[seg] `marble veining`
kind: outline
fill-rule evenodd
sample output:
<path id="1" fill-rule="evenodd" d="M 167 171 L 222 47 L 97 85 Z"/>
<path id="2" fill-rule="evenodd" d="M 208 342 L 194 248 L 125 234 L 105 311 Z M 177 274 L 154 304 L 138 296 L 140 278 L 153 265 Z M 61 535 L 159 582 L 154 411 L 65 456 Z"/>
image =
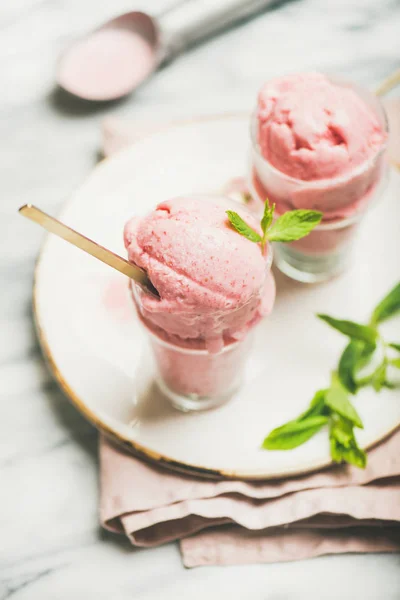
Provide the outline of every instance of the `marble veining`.
<path id="1" fill-rule="evenodd" d="M 173 1 L 157 0 L 98 2 L 94 0 L 16 0 L 0 3 L 1 139 L 0 155 L 2 191 L 0 206 L 0 600 L 93 598 L 104 599 L 203 598 L 209 595 L 270 600 L 355 598 L 395 600 L 400 596 L 399 555 L 383 555 L 325 557 L 308 562 L 183 570 L 175 543 L 154 550 L 134 550 L 127 541 L 99 529 L 97 515 L 97 434 L 60 393 L 43 364 L 31 321 L 31 293 L 34 263 L 42 238 L 41 232 L 16 215 L 16 208 L 28 201 L 54 213 L 97 162 L 100 138 L 99 129 L 102 117 L 112 115 L 146 121 L 156 114 L 158 119 L 251 108 L 255 92 L 265 78 L 300 69 L 318 69 L 350 77 L 372 87 L 399 64 L 400 1 L 392 0 L 295 0 L 284 4 L 177 59 L 134 94 L 123 101 L 96 106 L 74 100 L 53 87 L 56 56 L 75 38 L 114 14 L 135 8 L 160 12 Z"/>

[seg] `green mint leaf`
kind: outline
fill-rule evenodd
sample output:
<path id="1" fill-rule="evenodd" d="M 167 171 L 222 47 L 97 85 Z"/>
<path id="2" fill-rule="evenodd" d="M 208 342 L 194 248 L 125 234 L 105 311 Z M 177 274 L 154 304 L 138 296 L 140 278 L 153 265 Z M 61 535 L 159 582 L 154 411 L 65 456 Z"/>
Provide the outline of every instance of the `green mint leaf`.
<path id="1" fill-rule="evenodd" d="M 395 368 L 400 369 L 400 358 L 390 359 L 390 365 L 394 366 Z"/>
<path id="2" fill-rule="evenodd" d="M 271 208 L 268 199 L 266 199 L 263 216 L 261 222 L 261 227 L 264 234 L 264 237 L 272 222 L 275 209 L 275 204 L 273 204 Z"/>
<path id="3" fill-rule="evenodd" d="M 285 213 L 279 217 L 267 232 L 266 236 L 269 241 L 274 242 L 289 242 L 298 240 L 304 237 L 310 233 L 314 227 L 320 223 L 322 216 L 321 212 L 309 210 L 293 210 Z"/>
<path id="4" fill-rule="evenodd" d="M 398 283 L 381 301 L 376 307 L 372 314 L 371 323 L 375 324 L 380 323 L 393 316 L 400 311 L 400 283 Z"/>
<path id="5" fill-rule="evenodd" d="M 333 461 L 333 462 L 337 463 L 341 463 L 342 462 L 342 458 L 341 447 L 336 438 L 332 437 L 330 437 L 330 454 Z"/>
<path id="6" fill-rule="evenodd" d="M 337 413 L 358 427 L 363 429 L 363 424 L 356 410 L 349 399 L 347 390 L 342 386 L 338 378 L 334 376 L 332 381 L 332 385 L 325 396 L 325 404 L 333 411 Z"/>
<path id="7" fill-rule="evenodd" d="M 378 392 L 383 388 L 381 387 L 386 387 L 386 378 L 388 362 L 388 359 L 384 358 L 382 362 L 378 366 L 372 373 L 360 379 L 357 379 L 357 383 L 359 387 L 364 387 L 370 385 Z"/>
<path id="8" fill-rule="evenodd" d="M 360 468 L 365 468 L 367 461 L 366 453 L 361 449 L 358 446 L 354 433 L 352 424 L 346 419 L 338 418 L 340 419 L 332 419 L 330 430 L 330 450 L 333 461 L 339 463 L 343 461 L 354 465 Z"/>
<path id="9" fill-rule="evenodd" d="M 299 421 L 291 421 L 273 430 L 265 439 L 262 445 L 262 449 L 273 450 L 287 450 L 295 448 L 304 443 L 314 435 L 328 422 L 328 418 L 323 416 L 315 416 Z"/>
<path id="10" fill-rule="evenodd" d="M 359 342 L 359 357 L 357 365 L 357 368 L 360 369 L 364 368 L 371 360 L 371 358 L 374 353 L 376 349 L 376 344 L 370 344 Z"/>
<path id="11" fill-rule="evenodd" d="M 385 359 L 378 367 L 372 375 L 371 378 L 371 384 L 376 392 L 380 392 L 383 387 L 385 387 L 387 371 L 387 365 Z"/>
<path id="12" fill-rule="evenodd" d="M 373 327 L 362 325 L 352 321 L 337 319 L 324 314 L 317 314 L 318 317 L 335 329 L 351 338 L 363 341 L 370 345 L 375 347 L 377 336 L 377 331 Z"/>
<path id="13" fill-rule="evenodd" d="M 306 419 L 310 417 L 319 416 L 327 416 L 329 411 L 325 405 L 325 396 L 328 390 L 327 389 L 323 389 L 317 391 L 314 396 L 310 403 L 309 408 L 298 417 L 296 421 L 301 421 Z"/>
<path id="14" fill-rule="evenodd" d="M 232 211 L 225 211 L 232 226 L 237 232 L 245 237 L 249 240 L 253 242 L 262 242 L 262 237 L 245 222 L 236 212 Z"/>
<path id="15" fill-rule="evenodd" d="M 359 448 L 357 444 L 353 444 L 350 448 L 343 448 L 341 451 L 342 455 L 342 459 L 346 462 L 360 468 L 365 469 L 367 462 L 367 457 L 366 452 Z"/>
<path id="16" fill-rule="evenodd" d="M 387 380 L 386 380 L 382 386 L 388 389 L 392 389 L 390 390 L 396 389 L 400 387 L 398 383 L 391 382 Z"/>
<path id="17" fill-rule="evenodd" d="M 400 352 L 400 344 L 394 343 L 390 343 L 389 346 L 390 347 L 394 349 L 399 352 Z"/>
<path id="18" fill-rule="evenodd" d="M 348 420 L 341 418 L 336 418 L 332 420 L 330 430 L 330 436 L 336 439 L 336 441 L 340 443 L 341 446 L 346 447 L 350 447 L 354 437 L 353 429 L 353 425 Z"/>
<path id="19" fill-rule="evenodd" d="M 352 441 L 353 435 L 348 433 L 345 429 L 341 428 L 342 427 L 335 426 L 335 428 L 331 431 L 333 431 L 332 436 L 340 445 L 341 446 L 345 448 L 350 447 Z"/>
<path id="20" fill-rule="evenodd" d="M 366 452 L 357 446 L 350 448 L 350 450 L 344 454 L 344 459 L 349 463 L 361 469 L 365 469 L 367 462 L 367 456 Z"/>
<path id="21" fill-rule="evenodd" d="M 359 385 L 356 379 L 356 375 L 357 371 L 365 366 L 369 361 L 375 350 L 375 346 L 353 339 L 349 343 L 343 352 L 339 361 L 338 370 L 338 375 L 342 384 L 350 393 L 355 394 L 360 386 Z"/>
<path id="22" fill-rule="evenodd" d="M 342 384 L 350 393 L 355 394 L 358 388 L 358 386 L 355 380 L 354 376 L 359 354 L 358 345 L 356 341 L 352 339 L 346 347 L 341 356 L 338 367 L 338 375 Z"/>

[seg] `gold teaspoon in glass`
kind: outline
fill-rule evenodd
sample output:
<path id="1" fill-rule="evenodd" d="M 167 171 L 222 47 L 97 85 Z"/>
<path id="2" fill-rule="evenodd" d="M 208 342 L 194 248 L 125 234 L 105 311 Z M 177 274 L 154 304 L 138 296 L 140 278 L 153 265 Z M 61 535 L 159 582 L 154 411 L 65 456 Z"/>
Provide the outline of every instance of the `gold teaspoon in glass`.
<path id="1" fill-rule="evenodd" d="M 48 231 L 60 237 L 75 246 L 137 282 L 149 292 L 158 297 L 159 294 L 150 281 L 145 271 L 116 254 L 76 231 L 33 205 L 28 204 L 20 207 L 19 211 L 22 215 L 38 224 Z"/>

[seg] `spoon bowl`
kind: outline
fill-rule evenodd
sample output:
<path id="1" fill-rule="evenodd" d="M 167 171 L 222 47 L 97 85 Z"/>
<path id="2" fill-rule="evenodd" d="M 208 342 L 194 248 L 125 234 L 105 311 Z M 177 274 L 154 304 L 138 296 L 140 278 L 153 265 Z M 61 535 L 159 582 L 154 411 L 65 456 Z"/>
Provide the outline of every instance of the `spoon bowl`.
<path id="1" fill-rule="evenodd" d="M 120 98 L 128 94 L 142 83 L 158 67 L 159 34 L 155 20 L 149 15 L 142 12 L 132 11 L 121 15 L 108 21 L 103 25 L 72 44 L 60 58 L 57 69 L 57 84 L 70 93 L 83 99 L 94 101 L 108 101 Z"/>

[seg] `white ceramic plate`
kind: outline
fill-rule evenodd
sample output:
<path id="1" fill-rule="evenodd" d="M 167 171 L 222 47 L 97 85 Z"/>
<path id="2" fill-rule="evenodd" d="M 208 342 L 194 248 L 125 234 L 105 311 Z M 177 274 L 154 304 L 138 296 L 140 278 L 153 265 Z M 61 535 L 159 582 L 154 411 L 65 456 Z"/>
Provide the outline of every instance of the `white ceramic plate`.
<path id="1" fill-rule="evenodd" d="M 316 286 L 301 285 L 277 275 L 278 295 L 274 313 L 257 330 L 254 350 L 249 361 L 245 386 L 233 401 L 220 409 L 194 415 L 177 412 L 151 387 L 147 392 L 141 375 L 146 371 L 148 352 L 128 294 L 126 278 L 55 237 L 47 237 L 37 268 L 34 298 L 36 319 L 41 343 L 53 371 L 68 396 L 91 422 L 135 452 L 173 467 L 205 475 L 222 475 L 245 478 L 268 478 L 306 472 L 330 463 L 326 430 L 295 451 L 267 452 L 260 449 L 261 442 L 270 429 L 297 415 L 307 404 L 317 389 L 326 385 L 344 343 L 342 337 L 315 318 L 314 313 L 323 312 L 346 318 L 365 319 L 373 305 L 399 280 L 400 234 L 400 202 L 394 191 L 399 184 L 399 176 L 393 172 L 388 192 L 381 204 L 368 215 L 359 234 L 355 264 L 346 274 L 331 282 Z M 65 222 L 117 252 L 123 254 L 122 227 L 130 216 L 150 210 L 160 201 L 178 195 L 219 190 L 229 179 L 244 174 L 248 142 L 248 122 L 244 115 L 204 119 L 172 127 L 143 140 L 109 160 L 102 162 L 64 208 L 61 217 Z M 355 404 L 366 426 L 357 436 L 362 447 L 368 447 L 380 440 L 400 424 L 400 392 L 382 391 L 379 395 L 367 390 L 356 397 Z M 400 322 L 392 321 L 387 327 L 393 340 L 400 341 Z"/>

